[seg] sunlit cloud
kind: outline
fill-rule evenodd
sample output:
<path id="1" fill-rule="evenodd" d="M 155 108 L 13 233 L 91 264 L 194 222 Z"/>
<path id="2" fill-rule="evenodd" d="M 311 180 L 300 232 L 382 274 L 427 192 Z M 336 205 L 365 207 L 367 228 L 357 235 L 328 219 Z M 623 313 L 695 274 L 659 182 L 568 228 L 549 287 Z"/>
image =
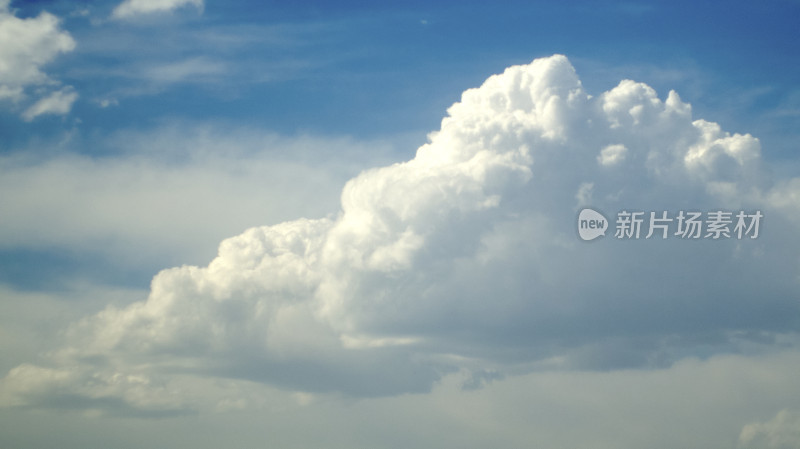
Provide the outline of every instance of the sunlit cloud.
<path id="1" fill-rule="evenodd" d="M 466 373 L 465 389 L 473 389 L 509 375 L 545 371 L 665 369 L 685 359 L 704 359 L 722 354 L 771 353 L 778 341 L 793 342 L 797 307 L 790 299 L 797 288 L 798 263 L 792 237 L 797 227 L 797 180 L 774 179 L 761 165 L 759 140 L 749 134 L 730 134 L 714 123 L 692 117 L 692 107 L 670 91 L 663 101 L 650 86 L 627 80 L 599 95 L 587 94 L 568 58 L 558 55 L 511 67 L 464 93 L 412 160 L 362 171 L 343 186 L 340 212 L 252 228 L 220 243 L 218 255 L 206 266 L 185 265 L 164 270 L 153 278 L 148 298 L 125 306 L 114 306 L 74 323 L 47 360 L 15 366 L 3 381 L 5 405 L 104 409 L 114 413 L 182 413 L 204 408 L 189 389 L 180 386 L 188 377 L 200 383 L 221 379 L 263 385 L 301 394 L 340 394 L 359 398 L 426 392 L 451 373 Z M 575 218 L 580 203 L 590 203 L 599 210 L 760 209 L 770 224 L 758 239 L 691 242 L 676 240 L 617 241 L 611 235 L 588 244 L 576 237 Z M 784 249 L 764 258 L 765 247 Z M 769 276 L 769 285 L 751 281 Z"/>

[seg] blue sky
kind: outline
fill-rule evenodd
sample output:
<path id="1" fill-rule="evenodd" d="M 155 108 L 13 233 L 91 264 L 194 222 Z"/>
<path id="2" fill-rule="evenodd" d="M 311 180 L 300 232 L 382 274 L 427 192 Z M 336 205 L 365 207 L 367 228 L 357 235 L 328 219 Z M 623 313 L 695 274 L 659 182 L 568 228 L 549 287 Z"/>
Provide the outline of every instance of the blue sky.
<path id="1" fill-rule="evenodd" d="M 215 2 L 208 0 L 0 1 L 0 368 L 0 447 L 249 447 L 265 443 L 272 447 L 609 447 L 782 449 L 799 445 L 800 285 L 800 159 L 797 152 L 800 124 L 799 2 L 787 0 L 756 2 Z M 609 235 L 589 244 L 577 240 L 574 220 L 580 207 L 601 209 L 612 222 L 616 211 L 764 211 L 759 239 L 621 241 Z"/>
<path id="2" fill-rule="evenodd" d="M 72 114 L 81 120 L 80 131 L 115 129 L 133 123 L 143 127 L 171 117 L 198 120 L 231 120 L 291 134 L 305 132 L 362 135 L 390 135 L 410 132 L 423 133 L 436 126 L 443 110 L 456 100 L 462 90 L 478 84 L 500 67 L 527 62 L 535 57 L 558 53 L 567 54 L 577 67 L 592 69 L 592 76 L 582 80 L 589 90 L 603 91 L 625 77 L 635 77 L 662 92 L 674 88 L 695 105 L 734 120 L 737 128 L 758 126 L 752 115 L 793 106 L 791 94 L 799 70 L 791 57 L 797 52 L 797 3 L 788 1 L 708 3 L 606 3 L 508 2 L 500 6 L 484 2 L 390 3 L 301 3 L 290 6 L 268 3 L 206 4 L 202 13 L 190 5 L 168 16 L 140 18 L 123 22 L 106 20 L 114 4 L 96 3 L 51 2 L 14 2 L 20 16 L 36 16 L 43 8 L 65 19 L 62 26 L 79 42 L 75 50 L 53 60 L 47 71 L 66 84 L 73 85 L 81 96 Z M 3 126 L 17 131 L 9 134 L 23 142 L 28 134 L 55 134 L 73 123 L 41 122 L 18 129 L 11 114 L 3 116 Z M 98 109 L 97 101 L 117 99 L 123 107 Z M 718 102 L 735 100 L 737 108 Z M 90 15 L 69 17 L 85 9 Z"/>

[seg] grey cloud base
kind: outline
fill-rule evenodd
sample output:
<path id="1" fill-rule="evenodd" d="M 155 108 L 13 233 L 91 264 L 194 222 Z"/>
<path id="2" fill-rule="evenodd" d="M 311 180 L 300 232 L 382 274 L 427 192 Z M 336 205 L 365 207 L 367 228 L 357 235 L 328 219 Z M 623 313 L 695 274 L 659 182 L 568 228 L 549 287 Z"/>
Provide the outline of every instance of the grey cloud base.
<path id="1" fill-rule="evenodd" d="M 757 353 L 795 346 L 798 317 L 798 231 L 800 180 L 773 180 L 761 163 L 759 141 L 752 136 L 726 133 L 715 123 L 693 119 L 690 106 L 671 91 L 663 102 L 649 86 L 627 80 L 597 97 L 586 93 L 567 57 L 558 55 L 511 68 L 464 93 L 413 160 L 363 172 L 348 182 L 342 193 L 342 211 L 335 217 L 299 220 L 251 229 L 221 243 L 218 256 L 206 267 L 185 266 L 164 270 L 153 279 L 148 299 L 123 308 L 110 307 L 71 326 L 62 345 L 39 364 L 25 364 L 11 370 L 2 382 L 2 403 L 6 405 L 111 409 L 125 409 L 165 413 L 203 408 L 191 394 L 197 383 L 234 379 L 301 392 L 338 392 L 351 396 L 379 396 L 428 391 L 444 374 L 462 369 L 472 374 L 464 388 L 474 388 L 493 378 L 544 369 L 575 370 L 665 367 L 685 357 L 708 357 L 722 353 Z M 618 241 L 611 232 L 592 244 L 579 241 L 574 227 L 578 209 L 588 205 L 611 216 L 619 210 L 761 210 L 765 217 L 759 239 L 715 241 L 654 240 Z"/>

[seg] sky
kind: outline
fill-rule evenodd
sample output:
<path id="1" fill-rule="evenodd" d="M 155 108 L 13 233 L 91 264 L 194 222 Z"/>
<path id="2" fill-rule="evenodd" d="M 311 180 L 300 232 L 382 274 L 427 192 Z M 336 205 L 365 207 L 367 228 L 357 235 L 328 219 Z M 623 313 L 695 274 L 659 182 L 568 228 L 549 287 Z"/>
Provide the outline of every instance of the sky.
<path id="1" fill-rule="evenodd" d="M 392 2 L 277 2 L 190 0 L 0 1 L 0 447 L 382 448 L 437 447 L 795 449 L 800 445 L 800 204 L 800 61 L 799 2 L 792 0 L 753 2 Z M 640 236 L 627 227 L 626 219 L 642 218 Z M 580 227 L 584 217 L 600 220 L 598 230 Z M 693 213 L 700 232 L 686 232 Z"/>

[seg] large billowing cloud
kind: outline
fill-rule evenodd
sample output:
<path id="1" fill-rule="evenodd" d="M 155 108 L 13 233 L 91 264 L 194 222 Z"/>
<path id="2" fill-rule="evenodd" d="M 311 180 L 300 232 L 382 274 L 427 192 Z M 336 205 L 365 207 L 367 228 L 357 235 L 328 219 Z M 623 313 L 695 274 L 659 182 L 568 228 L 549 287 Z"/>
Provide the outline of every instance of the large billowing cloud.
<path id="1" fill-rule="evenodd" d="M 446 373 L 461 370 L 472 376 L 463 386 L 471 388 L 501 376 L 544 369 L 574 370 L 666 367 L 686 357 L 707 357 L 722 353 L 760 353 L 774 347 L 793 348 L 798 319 L 798 245 L 792 236 L 798 229 L 799 180 L 772 180 L 760 162 L 760 141 L 749 135 L 727 133 L 717 124 L 692 117 L 691 107 L 671 91 L 663 101 L 649 86 L 627 80 L 597 97 L 586 93 L 568 59 L 559 55 L 512 67 L 464 93 L 413 160 L 363 172 L 344 186 L 339 215 L 253 228 L 220 243 L 218 256 L 205 267 L 183 266 L 164 270 L 154 277 L 148 299 L 123 307 L 110 307 L 69 327 L 62 346 L 37 363 L 17 366 L 2 380 L 4 404 L 172 413 L 198 408 L 197 382 L 229 381 L 271 385 L 297 392 L 338 392 L 354 396 L 377 396 L 426 391 Z M 576 235 L 577 211 L 588 205 L 614 219 L 617 211 L 761 211 L 764 216 L 758 239 L 615 239 L 612 232 L 596 242 L 581 242 Z"/>
<path id="2" fill-rule="evenodd" d="M 0 100 L 9 100 L 16 103 L 21 102 L 26 98 L 26 88 L 33 86 L 45 86 L 45 92 L 60 84 L 42 71 L 44 66 L 56 58 L 59 54 L 73 51 L 76 45 L 69 33 L 60 29 L 60 20 L 55 16 L 44 11 L 35 17 L 20 19 L 9 8 L 9 1 L 0 1 Z M 28 120 L 42 114 L 67 114 L 78 95 L 68 86 L 51 93 L 27 110 L 24 117 Z"/>

